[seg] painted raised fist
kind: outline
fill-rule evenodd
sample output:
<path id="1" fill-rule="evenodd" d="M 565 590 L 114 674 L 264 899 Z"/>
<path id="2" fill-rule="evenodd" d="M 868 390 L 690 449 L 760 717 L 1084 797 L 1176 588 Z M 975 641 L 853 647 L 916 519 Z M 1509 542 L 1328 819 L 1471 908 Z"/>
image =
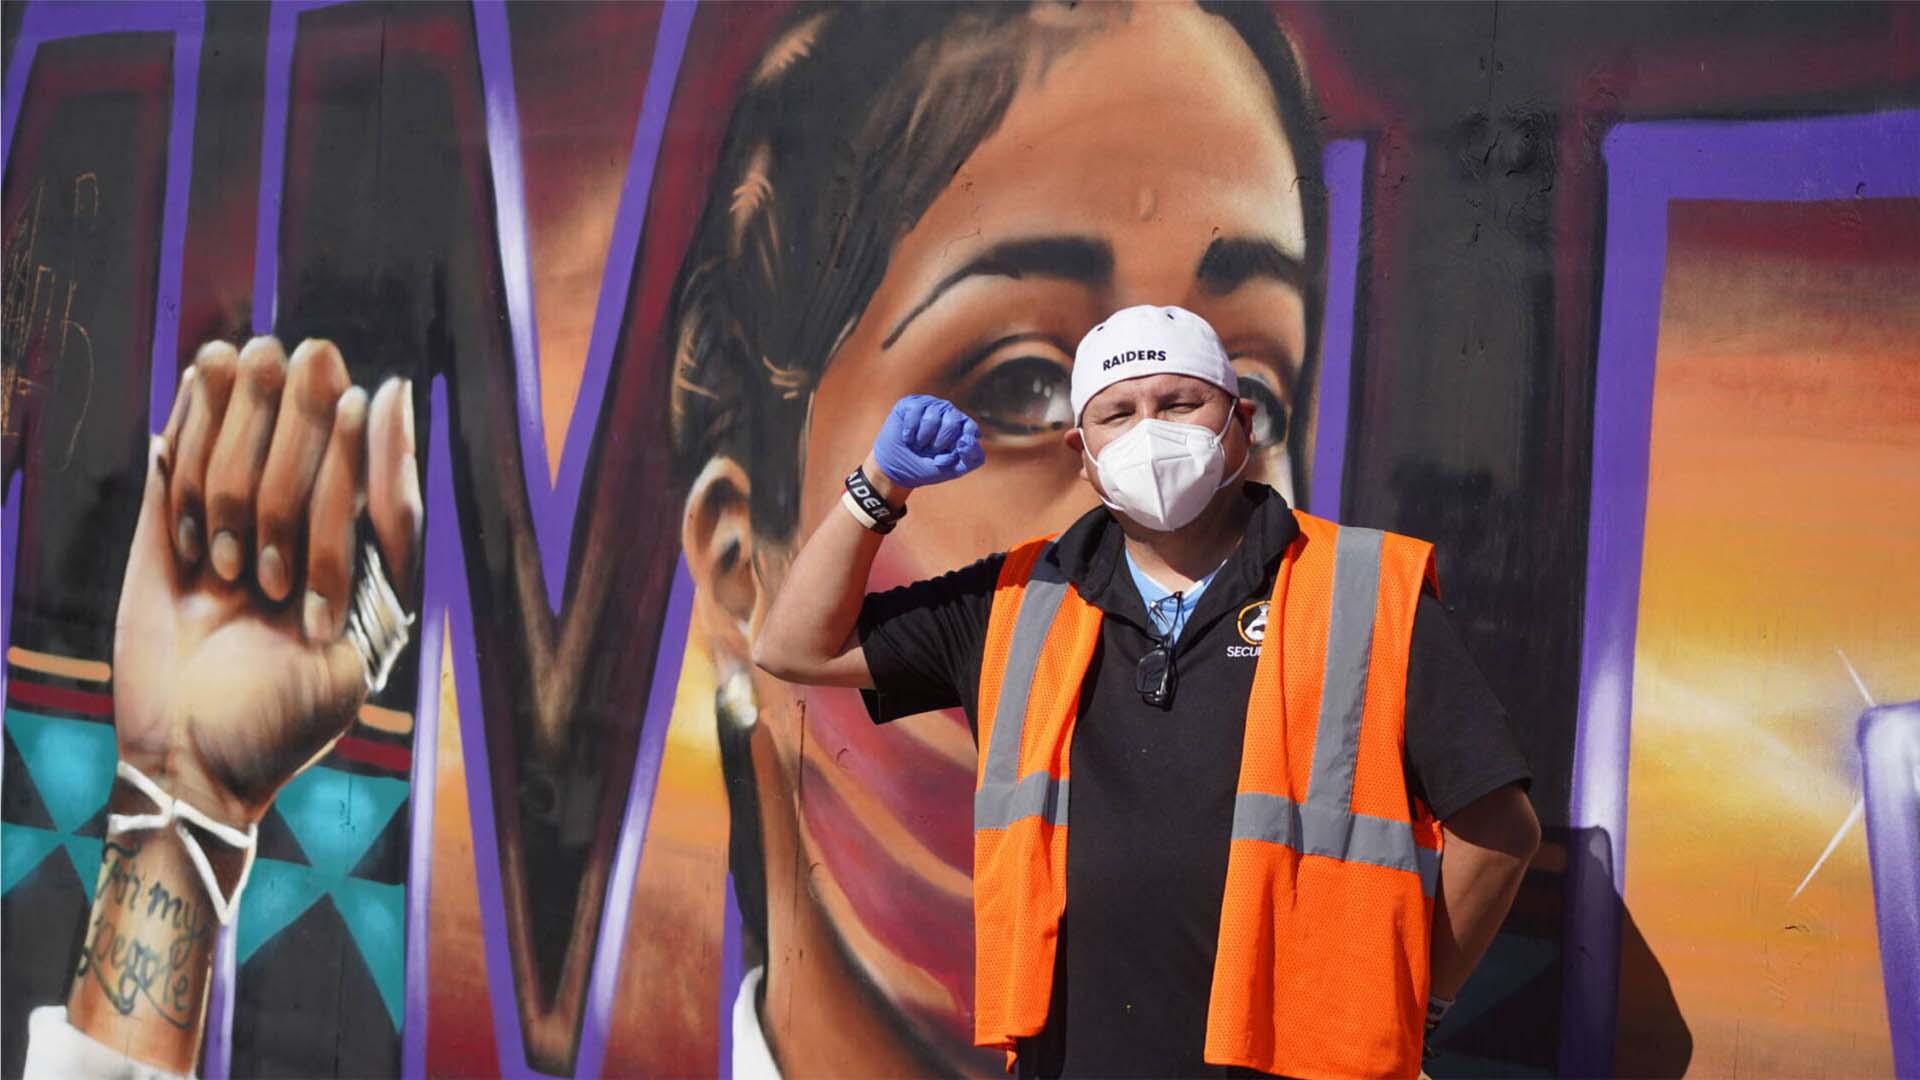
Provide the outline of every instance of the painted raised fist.
<path id="1" fill-rule="evenodd" d="M 409 381 L 391 378 L 371 397 L 350 382 L 345 362 L 330 341 L 304 340 L 288 360 L 278 340 L 261 336 L 238 351 L 218 341 L 203 347 L 184 376 L 164 432 L 151 442 L 145 486 L 117 614 L 114 644 L 114 707 L 119 755 L 170 795 L 229 825 L 244 829 L 262 817 L 278 790 L 349 727 L 378 669 L 382 642 L 392 647 L 407 620 L 396 605 L 415 575 L 423 519 Z M 391 589 L 356 597 L 354 567 L 361 558 L 385 577 Z M 369 558 L 355 532 L 364 511 L 378 559 Z"/>

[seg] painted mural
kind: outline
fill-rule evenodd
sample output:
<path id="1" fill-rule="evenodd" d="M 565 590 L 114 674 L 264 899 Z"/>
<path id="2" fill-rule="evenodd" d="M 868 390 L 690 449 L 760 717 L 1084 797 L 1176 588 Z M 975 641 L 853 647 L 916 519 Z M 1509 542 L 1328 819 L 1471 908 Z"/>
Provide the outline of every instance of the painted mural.
<path id="1" fill-rule="evenodd" d="M 752 668 L 751 640 L 791 556 L 899 395 L 940 393 L 980 421 L 987 466 L 921 497 L 876 566 L 876 588 L 929 576 L 1073 519 L 1095 503 L 1059 447 L 1073 342 L 1109 310 L 1141 300 L 1190 303 L 1220 329 L 1254 404 L 1257 475 L 1315 512 L 1434 539 L 1454 621 L 1520 730 L 1547 836 L 1507 925 L 1433 1042 L 1432 1076 L 1910 1075 L 1920 1064 L 1920 406 L 1920 6 L 1868 5 L 429 3 L 20 3 L 4 17 L 4 772 L 0 776 L 0 1076 L 18 1077 L 51 1007 L 144 1060 L 204 1076 L 1000 1075 L 1001 1059 L 969 1047 L 972 740 L 957 712 L 873 727 L 854 693 L 785 686 Z"/>

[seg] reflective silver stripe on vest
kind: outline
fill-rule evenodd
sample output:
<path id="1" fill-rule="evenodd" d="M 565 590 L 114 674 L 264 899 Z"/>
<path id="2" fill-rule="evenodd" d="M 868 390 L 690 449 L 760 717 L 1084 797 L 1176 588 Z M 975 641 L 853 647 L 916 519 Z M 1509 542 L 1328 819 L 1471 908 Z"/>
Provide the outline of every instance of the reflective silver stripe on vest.
<path id="1" fill-rule="evenodd" d="M 1307 800 L 1310 806 L 1345 812 L 1350 807 L 1367 684 L 1384 536 L 1376 530 L 1341 527 L 1337 534 L 1330 615 L 1320 707 Z"/>
<path id="2" fill-rule="evenodd" d="M 975 829 L 1004 828 L 1025 816 L 1042 815 L 1055 824 L 1066 824 L 1067 785 L 1042 772 L 1019 778 L 1020 752 L 1035 672 L 1046 639 L 1069 586 L 1058 565 L 1049 560 L 1054 546 L 1049 544 L 1035 563 L 1018 611 L 1008 651 L 974 809 Z"/>
<path id="3" fill-rule="evenodd" d="M 1046 773 L 1035 772 L 1010 785 L 991 783 L 982 786 L 976 793 L 974 803 L 974 824 L 976 829 L 1007 828 L 1015 821 L 1031 816 L 1038 816 L 1054 825 L 1066 825 L 1069 781 L 1057 779 Z"/>
<path id="4" fill-rule="evenodd" d="M 1375 530 L 1341 526 L 1336 535 L 1331 607 L 1313 759 L 1305 806 L 1274 794 L 1242 793 L 1237 796 L 1232 838 L 1280 844 L 1301 852 L 1419 873 L 1424 893 L 1432 896 L 1438 877 L 1440 854 L 1416 845 L 1410 823 L 1350 812 L 1369 674 L 1385 534 Z"/>
<path id="5" fill-rule="evenodd" d="M 1285 846 L 1306 855 L 1317 855 L 1418 873 L 1424 894 L 1433 895 L 1438 876 L 1440 853 L 1416 845 L 1411 827 L 1403 822 L 1295 802 L 1282 796 L 1252 792 L 1237 795 L 1231 839 L 1261 841 Z"/>

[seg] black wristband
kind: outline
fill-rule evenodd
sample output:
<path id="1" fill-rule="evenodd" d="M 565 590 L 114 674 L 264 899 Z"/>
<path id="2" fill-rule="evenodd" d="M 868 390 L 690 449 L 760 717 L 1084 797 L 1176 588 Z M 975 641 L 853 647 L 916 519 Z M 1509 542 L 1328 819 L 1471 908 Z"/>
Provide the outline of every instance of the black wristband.
<path id="1" fill-rule="evenodd" d="M 890 532 L 906 514 L 906 506 L 893 506 L 883 499 L 865 475 L 862 467 L 857 466 L 844 480 L 846 492 L 853 501 L 874 523 L 872 527 L 873 531 L 883 534 Z"/>

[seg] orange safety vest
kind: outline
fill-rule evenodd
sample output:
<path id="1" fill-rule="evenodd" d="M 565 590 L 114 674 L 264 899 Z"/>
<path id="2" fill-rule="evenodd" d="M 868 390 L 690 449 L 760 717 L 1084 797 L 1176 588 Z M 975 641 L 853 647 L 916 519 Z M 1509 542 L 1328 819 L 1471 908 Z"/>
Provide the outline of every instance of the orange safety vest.
<path id="1" fill-rule="evenodd" d="M 1300 529 L 1279 567 L 1248 707 L 1204 1051 L 1204 1061 L 1302 1078 L 1418 1075 L 1429 984 L 1429 941 L 1442 844 L 1441 824 L 1408 791 L 1403 770 L 1405 683 L 1412 630 L 1422 579 L 1432 580 L 1432 545 L 1381 531 L 1346 527 L 1296 511 Z M 1027 542 L 1008 552 L 993 599 L 982 664 L 978 714 L 979 760 L 975 800 L 976 1044 L 1006 1049 L 1011 1071 L 1016 1038 L 1039 1034 L 1047 1021 L 1059 923 L 1065 907 L 1070 749 L 1083 681 L 1100 635 L 1102 612 L 1080 596 L 1048 554 L 1051 537 Z"/>

